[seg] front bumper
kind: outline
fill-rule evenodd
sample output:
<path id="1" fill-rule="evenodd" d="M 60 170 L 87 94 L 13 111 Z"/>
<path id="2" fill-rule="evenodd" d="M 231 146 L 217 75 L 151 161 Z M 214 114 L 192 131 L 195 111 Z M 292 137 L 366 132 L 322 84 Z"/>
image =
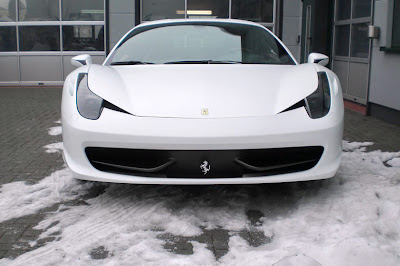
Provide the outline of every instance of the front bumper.
<path id="1" fill-rule="evenodd" d="M 330 178 L 336 173 L 340 163 L 343 126 L 343 108 L 333 109 L 326 117 L 314 120 L 309 118 L 305 110 L 301 108 L 273 116 L 238 118 L 210 119 L 188 119 L 166 118 L 138 117 L 110 110 L 104 109 L 100 119 L 94 121 L 85 119 L 72 110 L 64 110 L 70 107 L 63 104 L 63 115 L 62 119 L 65 162 L 78 179 L 108 182 L 146 184 L 221 184 L 270 183 L 312 180 Z M 255 177 L 250 176 L 230 178 L 218 178 L 212 177 L 192 178 L 154 177 L 113 173 L 97 170 L 89 161 L 85 153 L 85 147 L 95 147 L 135 149 L 172 150 L 237 150 L 287 148 L 306 146 L 322 146 L 324 151 L 318 163 L 311 169 L 299 172 Z"/>

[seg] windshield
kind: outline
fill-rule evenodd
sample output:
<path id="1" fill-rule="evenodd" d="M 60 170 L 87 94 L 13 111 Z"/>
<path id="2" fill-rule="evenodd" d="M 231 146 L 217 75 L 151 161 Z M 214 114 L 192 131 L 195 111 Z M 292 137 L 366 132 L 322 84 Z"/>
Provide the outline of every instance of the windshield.
<path id="1" fill-rule="evenodd" d="M 232 23 L 220 23 L 204 22 L 198 23 L 193 22 L 186 24 L 182 23 L 174 24 L 166 24 L 139 28 L 128 35 L 115 51 L 108 62 L 112 65 L 147 64 L 212 63 L 269 64 L 285 64 L 294 65 L 294 62 L 286 51 L 278 41 L 267 31 L 262 28 L 251 25 Z"/>

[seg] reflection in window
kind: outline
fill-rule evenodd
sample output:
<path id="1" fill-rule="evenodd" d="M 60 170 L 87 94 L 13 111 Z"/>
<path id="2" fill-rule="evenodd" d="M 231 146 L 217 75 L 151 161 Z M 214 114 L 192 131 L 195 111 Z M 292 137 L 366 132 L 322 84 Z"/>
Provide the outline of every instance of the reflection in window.
<path id="1" fill-rule="evenodd" d="M 16 51 L 17 50 L 16 31 L 16 27 L 14 26 L 8 26 L 4 27 L 0 27 L 0 52 Z"/>
<path id="2" fill-rule="evenodd" d="M 258 22 L 266 22 L 273 23 L 273 0 L 232 0 L 232 18 L 237 19 L 241 19 L 253 21 Z"/>
<path id="3" fill-rule="evenodd" d="M 336 12 L 337 16 L 336 20 L 341 20 L 350 19 L 351 5 L 351 0 L 337 0 L 337 6 Z"/>
<path id="4" fill-rule="evenodd" d="M 142 0 L 142 21 L 148 21 L 162 19 L 185 18 L 185 0 Z"/>
<path id="5" fill-rule="evenodd" d="M 60 51 L 60 26 L 19 26 L 20 46 L 20 51 Z"/>
<path id="6" fill-rule="evenodd" d="M 68 21 L 104 21 L 104 0 L 63 0 L 62 4 L 62 8 L 63 20 Z"/>
<path id="7" fill-rule="evenodd" d="M 351 57 L 369 58 L 369 40 L 367 36 L 368 28 L 369 23 L 363 23 L 359 24 L 354 24 L 352 25 L 351 50 Z"/>
<path id="8" fill-rule="evenodd" d="M 353 13 L 352 18 L 370 17 L 371 15 L 371 0 L 353 0 Z"/>
<path id="9" fill-rule="evenodd" d="M 77 26 L 63 26 L 63 51 L 104 51 L 104 26 L 82 25 Z"/>
<path id="10" fill-rule="evenodd" d="M 59 1 L 53 0 L 19 0 L 19 21 L 55 21 L 59 20 Z"/>
<path id="11" fill-rule="evenodd" d="M 0 0 L 0 22 L 8 22 L 15 21 L 16 19 L 16 8 L 15 4 L 16 4 L 15 0 Z"/>
<path id="12" fill-rule="evenodd" d="M 336 26 L 335 41 L 335 55 L 338 56 L 348 56 L 349 54 L 349 44 L 350 26 L 348 25 L 345 25 L 341 26 Z"/>
<path id="13" fill-rule="evenodd" d="M 229 16 L 229 0 L 189 0 L 187 1 L 188 9 L 188 18 L 200 18 L 204 17 L 209 18 L 228 18 Z"/>

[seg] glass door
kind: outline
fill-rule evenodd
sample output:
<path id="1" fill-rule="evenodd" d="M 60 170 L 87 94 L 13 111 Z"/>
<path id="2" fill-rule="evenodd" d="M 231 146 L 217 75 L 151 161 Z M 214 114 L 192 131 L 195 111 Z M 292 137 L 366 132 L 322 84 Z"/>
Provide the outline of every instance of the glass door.
<path id="1" fill-rule="evenodd" d="M 372 21 L 372 4 L 371 0 L 336 0 L 335 17 L 334 51 L 333 64 L 333 70 L 338 76 L 341 82 L 344 98 L 353 101 L 363 104 L 367 104 L 369 73 L 369 67 L 371 48 L 370 40 L 367 38 L 368 28 Z"/>
<path id="2" fill-rule="evenodd" d="M 333 14 L 333 1 L 331 0 L 320 1 L 316 0 L 303 0 L 302 23 L 301 56 L 301 63 L 307 62 L 309 54 L 313 52 L 321 53 L 331 57 L 332 30 Z"/>

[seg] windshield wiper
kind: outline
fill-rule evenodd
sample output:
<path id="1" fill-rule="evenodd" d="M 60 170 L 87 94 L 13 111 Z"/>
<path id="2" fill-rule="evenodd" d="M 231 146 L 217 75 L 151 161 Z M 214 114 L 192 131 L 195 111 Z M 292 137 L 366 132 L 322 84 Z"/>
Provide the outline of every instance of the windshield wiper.
<path id="1" fill-rule="evenodd" d="M 206 60 L 197 60 L 199 61 L 191 60 L 193 61 L 188 60 L 186 61 L 174 61 L 163 63 L 166 64 L 240 64 L 243 62 L 235 61 L 230 61 Z"/>
<path id="2" fill-rule="evenodd" d="M 151 64 L 155 64 L 150 62 L 136 61 L 121 61 L 119 62 L 112 62 L 111 65 L 140 65 Z"/>

